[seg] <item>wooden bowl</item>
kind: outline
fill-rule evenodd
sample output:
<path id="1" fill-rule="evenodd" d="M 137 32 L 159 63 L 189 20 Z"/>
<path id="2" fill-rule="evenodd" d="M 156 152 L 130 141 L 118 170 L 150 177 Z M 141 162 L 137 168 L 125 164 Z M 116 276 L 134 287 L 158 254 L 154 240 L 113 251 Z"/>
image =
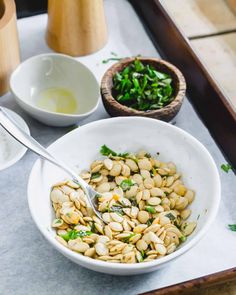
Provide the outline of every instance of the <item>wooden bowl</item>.
<path id="1" fill-rule="evenodd" d="M 153 118 L 162 120 L 167 122 L 174 118 L 179 111 L 183 101 L 185 95 L 186 89 L 186 85 L 184 77 L 180 71 L 173 65 L 163 60 L 155 58 L 137 58 L 144 64 L 148 64 L 153 66 L 157 70 L 169 74 L 171 77 L 173 82 L 172 83 L 174 91 L 174 98 L 169 104 L 164 107 L 160 109 L 155 110 L 141 111 L 130 108 L 121 104 L 112 96 L 113 80 L 113 76 L 135 60 L 135 58 L 128 58 L 124 59 L 110 67 L 103 76 L 101 84 L 101 93 L 104 106 L 107 112 L 112 116 L 140 116 Z"/>

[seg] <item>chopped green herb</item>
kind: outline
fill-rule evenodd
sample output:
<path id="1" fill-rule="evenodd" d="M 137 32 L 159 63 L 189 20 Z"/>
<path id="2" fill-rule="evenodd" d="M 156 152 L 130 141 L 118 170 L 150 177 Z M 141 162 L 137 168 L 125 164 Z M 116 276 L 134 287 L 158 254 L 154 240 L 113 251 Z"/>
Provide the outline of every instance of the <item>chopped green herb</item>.
<path id="1" fill-rule="evenodd" d="M 109 53 L 114 56 L 118 56 L 118 54 L 112 51 Z"/>
<path id="2" fill-rule="evenodd" d="M 67 130 L 67 134 L 68 133 L 78 128 L 80 126 L 76 125 L 72 125 L 74 126 L 70 126 Z"/>
<path id="3" fill-rule="evenodd" d="M 90 231 L 79 230 L 81 231 L 74 230 L 70 230 L 72 231 L 69 231 L 65 234 L 64 235 L 60 235 L 63 239 L 67 241 L 75 239 L 79 237 L 83 237 L 91 235 L 93 233 Z"/>
<path id="4" fill-rule="evenodd" d="M 101 154 L 105 156 L 115 156 L 122 157 L 126 158 L 128 155 L 129 157 L 129 153 L 117 153 L 109 148 L 105 145 L 103 145 L 102 147 L 101 145 L 100 152 Z"/>
<path id="5" fill-rule="evenodd" d="M 165 215 L 167 217 L 172 221 L 176 219 L 176 217 L 171 213 L 169 213 Z"/>
<path id="6" fill-rule="evenodd" d="M 146 206 L 145 209 L 146 211 L 152 214 L 155 214 L 156 213 L 156 209 L 154 207 L 150 206 Z"/>
<path id="7" fill-rule="evenodd" d="M 221 167 L 222 170 L 227 173 L 231 170 L 233 169 L 232 165 L 231 165 L 227 163 L 228 164 L 222 164 Z"/>
<path id="8" fill-rule="evenodd" d="M 181 227 L 179 223 L 179 221 L 175 220 L 174 223 L 174 224 L 179 230 Z"/>
<path id="9" fill-rule="evenodd" d="M 129 241 L 132 237 L 136 235 L 137 234 L 133 233 L 131 234 L 127 237 L 122 239 L 123 242 L 128 243 L 129 243 Z"/>
<path id="10" fill-rule="evenodd" d="M 231 231 L 236 231 L 236 224 L 229 224 L 228 226 Z"/>
<path id="11" fill-rule="evenodd" d="M 135 183 L 132 179 L 127 179 L 123 180 L 120 184 L 120 186 L 124 192 L 130 189 Z"/>
<path id="12" fill-rule="evenodd" d="M 100 153 L 105 156 L 112 156 L 110 155 L 114 156 L 117 156 L 117 153 L 112 150 L 105 145 L 103 145 L 102 147 L 101 145 Z"/>
<path id="13" fill-rule="evenodd" d="M 150 218 L 149 220 L 148 218 L 147 224 L 148 226 L 152 225 L 152 223 L 154 220 L 154 218 Z"/>
<path id="14" fill-rule="evenodd" d="M 141 250 L 140 252 L 142 257 L 142 261 L 147 257 L 146 252 L 145 254 L 144 250 Z"/>
<path id="15" fill-rule="evenodd" d="M 135 61 L 126 67 L 120 72 L 115 74 L 113 80 L 114 85 L 113 90 L 113 94 L 117 101 L 122 104 L 135 109 L 142 111 L 152 110 L 159 109 L 165 106 L 170 103 L 173 99 L 173 93 L 172 80 L 170 75 L 156 71 L 154 67 L 150 65 L 145 65 L 137 58 Z"/>
<path id="16" fill-rule="evenodd" d="M 56 219 L 55 224 L 58 224 L 62 222 L 62 219 Z"/>
<path id="17" fill-rule="evenodd" d="M 135 199 L 130 199 L 131 205 L 132 206 L 138 207 L 137 200 Z"/>
<path id="18" fill-rule="evenodd" d="M 95 226 L 95 222 L 93 221 L 89 223 L 91 228 L 91 232 L 94 233 L 98 233 L 98 232 Z"/>
<path id="19" fill-rule="evenodd" d="M 109 207 L 108 212 L 115 212 L 119 214 L 120 215 L 124 215 L 123 208 L 122 206 L 119 206 L 115 204 L 110 208 Z"/>
<path id="20" fill-rule="evenodd" d="M 91 176 L 91 180 L 95 179 L 101 176 L 101 173 L 97 172 L 95 174 L 94 172 Z"/>
<path id="21" fill-rule="evenodd" d="M 185 242 L 187 238 L 185 237 L 187 236 L 181 236 L 179 239 L 182 241 L 180 242 Z"/>
<path id="22" fill-rule="evenodd" d="M 105 64 L 109 63 L 111 61 L 118 61 L 124 59 L 122 58 L 116 57 L 112 57 L 107 59 L 102 60 L 102 63 Z"/>

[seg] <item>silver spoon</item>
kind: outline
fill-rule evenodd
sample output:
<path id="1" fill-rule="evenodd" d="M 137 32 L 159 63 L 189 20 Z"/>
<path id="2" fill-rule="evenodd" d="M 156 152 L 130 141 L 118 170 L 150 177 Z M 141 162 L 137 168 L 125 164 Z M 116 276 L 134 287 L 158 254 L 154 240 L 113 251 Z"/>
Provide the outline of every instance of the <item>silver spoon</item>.
<path id="1" fill-rule="evenodd" d="M 90 205 L 94 211 L 97 216 L 102 220 L 101 213 L 97 209 L 98 197 L 101 195 L 97 192 L 88 184 L 80 177 L 77 174 L 74 170 L 70 168 L 60 160 L 57 159 L 52 155 L 41 145 L 32 137 L 26 133 L 19 127 L 18 127 L 16 122 L 12 119 L 2 107 L 0 107 L 0 125 L 12 136 L 19 142 L 32 151 L 41 157 L 45 159 L 54 164 L 69 174 L 75 182 L 79 184 L 86 194 Z"/>

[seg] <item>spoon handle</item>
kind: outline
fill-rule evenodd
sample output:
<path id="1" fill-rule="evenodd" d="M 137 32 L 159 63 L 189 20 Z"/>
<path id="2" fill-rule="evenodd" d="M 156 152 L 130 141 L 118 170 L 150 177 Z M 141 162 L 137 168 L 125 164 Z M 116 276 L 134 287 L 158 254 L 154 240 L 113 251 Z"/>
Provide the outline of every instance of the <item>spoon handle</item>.
<path id="1" fill-rule="evenodd" d="M 12 136 L 19 142 L 32 151 L 37 154 L 41 157 L 49 161 L 62 169 L 66 172 L 81 185 L 83 189 L 87 190 L 88 188 L 88 184 L 74 172 L 71 168 L 67 167 L 64 163 L 59 160 L 58 160 L 53 156 L 41 145 L 32 137 L 22 130 L 17 124 L 7 113 L 1 106 L 0 108 L 0 125 Z"/>

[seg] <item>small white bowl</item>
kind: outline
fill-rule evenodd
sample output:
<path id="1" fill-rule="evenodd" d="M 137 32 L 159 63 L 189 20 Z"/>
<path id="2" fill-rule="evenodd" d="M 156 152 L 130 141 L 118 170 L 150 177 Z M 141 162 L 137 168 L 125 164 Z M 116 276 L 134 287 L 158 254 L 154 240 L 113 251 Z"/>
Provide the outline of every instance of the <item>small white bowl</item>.
<path id="1" fill-rule="evenodd" d="M 96 110 L 99 100 L 99 86 L 97 80 L 88 68 L 73 58 L 62 54 L 53 54 L 44 54 L 35 56 L 28 59 L 18 66 L 11 76 L 10 81 L 10 86 L 11 90 L 14 95 L 17 102 L 26 112 L 39 121 L 45 124 L 53 126 L 69 126 L 90 115 Z M 73 95 L 77 102 L 77 110 L 72 114 L 68 114 L 53 112 L 37 107 L 36 104 L 37 97 L 41 92 L 51 88 L 63 88 L 69 90 Z"/>
<path id="2" fill-rule="evenodd" d="M 24 146 L 15 140 L 4 128 L 0 126 L 0 171 L 5 169 L 11 166 L 20 160 L 26 152 L 28 150 Z M 25 121 L 16 113 L 9 109 L 5 108 L 3 109 L 15 120 L 19 127 L 23 129 L 27 134 L 30 134 L 30 131 Z"/>
<path id="3" fill-rule="evenodd" d="M 55 232 L 51 227 L 51 223 L 55 215 L 54 215 L 50 199 L 50 192 L 51 186 L 67 177 L 63 171 L 51 164 L 45 161 L 37 160 L 31 172 L 28 185 L 28 200 L 30 211 L 34 221 L 41 232 L 50 243 L 54 247 L 64 255 L 76 263 L 85 267 L 93 270 L 110 274 L 123 275 L 131 275 L 144 273 L 153 271 L 169 263 L 193 247 L 200 240 L 210 227 L 216 215 L 219 206 L 220 198 L 220 180 L 216 166 L 211 156 L 205 147 L 201 143 L 188 133 L 174 126 L 158 120 L 138 117 L 117 117 L 93 122 L 83 126 L 65 135 L 50 146 L 48 150 L 69 165 L 74 166 L 79 165 L 79 170 L 88 169 L 91 162 L 101 157 L 99 153 L 100 147 L 105 144 L 117 152 L 135 152 L 143 149 L 155 156 L 158 151 L 160 160 L 167 161 L 173 161 L 177 166 L 178 171 L 182 173 L 184 182 L 186 186 L 196 191 L 196 196 L 194 201 L 190 206 L 192 213 L 189 220 L 193 221 L 197 221 L 197 227 L 191 236 L 173 253 L 162 258 L 149 262 L 133 264 L 112 263 L 95 260 L 84 256 L 74 252 L 60 244 L 55 238 Z"/>

